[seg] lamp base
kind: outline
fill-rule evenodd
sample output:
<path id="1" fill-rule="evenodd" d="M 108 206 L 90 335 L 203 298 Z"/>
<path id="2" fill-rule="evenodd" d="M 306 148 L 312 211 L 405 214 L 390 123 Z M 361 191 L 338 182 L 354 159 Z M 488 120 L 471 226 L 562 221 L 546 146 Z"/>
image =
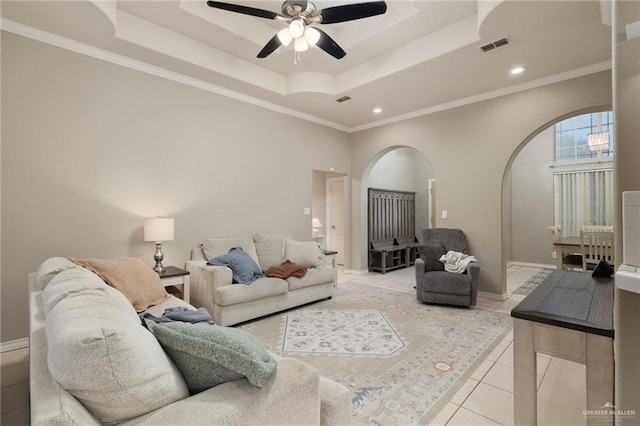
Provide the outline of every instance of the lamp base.
<path id="1" fill-rule="evenodd" d="M 156 263 L 153 269 L 155 272 L 160 273 L 165 269 L 162 264 L 162 260 L 164 259 L 164 255 L 161 248 L 162 244 L 161 242 L 156 242 L 156 251 L 154 255 L 154 259 Z"/>

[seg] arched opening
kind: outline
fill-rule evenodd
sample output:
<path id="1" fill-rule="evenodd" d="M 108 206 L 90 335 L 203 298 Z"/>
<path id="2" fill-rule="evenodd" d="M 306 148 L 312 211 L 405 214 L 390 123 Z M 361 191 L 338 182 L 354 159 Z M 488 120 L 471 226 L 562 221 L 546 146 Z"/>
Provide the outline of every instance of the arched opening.
<path id="1" fill-rule="evenodd" d="M 587 148 L 586 137 L 588 133 L 595 134 L 597 129 L 593 119 L 605 114 L 593 114 L 611 111 L 610 106 L 600 106 L 572 112 L 559 117 L 539 127 L 520 144 L 510 157 L 503 176 L 502 199 L 503 222 L 502 239 L 505 278 L 503 282 L 506 287 L 514 287 L 522 283 L 506 281 L 507 270 L 512 266 L 529 268 L 529 272 L 542 268 L 556 268 L 556 261 L 548 227 L 559 225 L 569 233 L 574 233 L 583 225 L 596 224 L 594 218 L 588 218 L 567 200 L 562 198 L 562 191 L 576 191 L 575 186 L 562 183 L 565 178 L 575 179 L 574 175 L 589 169 L 588 173 L 593 174 L 613 167 L 610 147 L 607 153 L 598 152 L 596 147 Z M 576 141 L 571 145 L 562 140 L 564 134 L 562 126 L 555 126 L 559 123 L 572 123 L 580 119 L 587 122 L 575 124 Z M 587 198 L 591 197 L 590 192 L 601 192 L 602 188 L 583 188 L 579 191 L 585 193 Z M 571 157 L 562 153 L 568 150 L 577 153 Z M 503 288 L 503 294 L 510 294 L 513 288 Z M 600 130 L 608 130 L 609 123 L 605 123 Z M 599 220 L 605 221 L 606 211 Z M 525 280 L 526 271 L 521 273 Z"/>
<path id="2" fill-rule="evenodd" d="M 435 173 L 427 157 L 420 151 L 408 146 L 396 145 L 384 149 L 374 155 L 367 165 L 362 176 L 360 190 L 361 191 L 360 247 L 366 248 L 359 253 L 362 265 L 367 265 L 368 229 L 367 208 L 367 194 L 368 188 L 376 188 L 412 192 L 416 192 L 415 231 L 417 236 L 420 230 L 429 226 L 429 212 L 434 210 L 435 194 L 430 192 L 430 188 L 435 180 Z"/>

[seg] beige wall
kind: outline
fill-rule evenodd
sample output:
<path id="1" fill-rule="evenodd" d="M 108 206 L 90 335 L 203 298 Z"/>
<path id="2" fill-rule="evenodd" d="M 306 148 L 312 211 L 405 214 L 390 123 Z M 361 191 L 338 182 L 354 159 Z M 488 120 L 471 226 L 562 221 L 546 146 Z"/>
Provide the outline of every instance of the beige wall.
<path id="1" fill-rule="evenodd" d="M 467 235 L 470 251 L 477 256 L 481 265 L 480 291 L 502 295 L 505 291 L 505 268 L 506 258 L 503 254 L 502 229 L 502 187 L 507 166 L 518 146 L 530 136 L 545 127 L 559 116 L 585 108 L 611 104 L 611 76 L 608 71 L 501 97 L 356 133 L 352 138 L 353 148 L 352 155 L 353 269 L 366 270 L 366 226 L 365 205 L 366 190 L 362 183 L 368 176 L 373 160 L 392 147 L 399 145 L 412 147 L 423 153 L 432 164 L 438 185 L 436 203 L 438 211 L 448 210 L 448 219 L 444 220 L 437 214 L 436 225 L 440 227 L 462 228 Z"/>
<path id="2" fill-rule="evenodd" d="M 613 57 L 614 69 L 613 73 L 615 129 L 617 147 L 614 162 L 617 195 L 615 228 L 616 232 L 616 253 L 621 253 L 622 246 L 620 233 L 622 224 L 621 195 L 623 191 L 640 190 L 640 37 L 630 40 L 626 39 L 625 24 L 640 21 L 640 2 L 616 1 L 614 8 L 614 49 Z M 635 410 L 635 417 L 631 420 L 625 420 L 622 424 L 640 424 L 640 345 L 640 335 L 638 328 L 640 321 L 640 294 L 616 290 L 614 312 L 616 385 L 615 394 L 615 405 L 617 410 Z M 616 255 L 616 259 L 619 263 L 622 256 Z"/>
<path id="3" fill-rule="evenodd" d="M 554 127 L 551 126 L 537 135 L 527 143 L 517 155 L 511 166 L 511 216 L 512 222 L 511 243 L 512 255 L 506 259 L 512 261 L 548 265 L 555 265 L 555 261 L 551 256 L 552 246 L 547 232 L 547 227 L 552 226 L 554 221 L 553 212 L 553 179 L 552 170 L 549 166 L 554 158 Z"/>
<path id="4" fill-rule="evenodd" d="M 234 100 L 2 32 L 2 337 L 3 342 L 28 336 L 27 275 L 49 256 L 113 257 L 118 256 L 137 256 L 152 264 L 153 244 L 142 242 L 142 219 L 158 215 L 175 217 L 175 241 L 164 243 L 165 264 L 184 265 L 191 247 L 197 246 L 204 237 L 289 232 L 297 239 L 310 239 L 311 217 L 303 214 L 303 208 L 312 205 L 312 169 L 350 171 L 348 134 Z"/>

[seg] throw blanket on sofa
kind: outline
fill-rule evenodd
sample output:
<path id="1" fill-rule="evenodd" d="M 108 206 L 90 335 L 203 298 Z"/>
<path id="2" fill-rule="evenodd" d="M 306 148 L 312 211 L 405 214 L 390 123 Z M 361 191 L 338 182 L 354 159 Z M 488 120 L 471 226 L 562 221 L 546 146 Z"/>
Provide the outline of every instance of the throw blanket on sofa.
<path id="1" fill-rule="evenodd" d="M 477 260 L 474 256 L 470 256 L 460 252 L 449 251 L 438 260 L 444 264 L 445 271 L 462 274 L 466 271 L 467 267 L 470 262 L 477 262 Z"/>
<path id="2" fill-rule="evenodd" d="M 294 263 L 287 259 L 279 266 L 272 266 L 266 271 L 266 275 L 269 277 L 279 278 L 284 279 L 292 276 L 298 278 L 304 277 L 307 271 L 308 267 L 304 265 L 299 265 Z"/>
<path id="3" fill-rule="evenodd" d="M 195 310 L 184 307 L 174 307 L 165 309 L 163 316 L 157 317 L 149 313 L 140 313 L 139 315 L 144 325 L 144 319 L 148 319 L 157 323 L 175 322 L 176 321 L 194 323 L 206 323 L 213 324 L 213 319 L 207 310 L 201 307 Z"/>

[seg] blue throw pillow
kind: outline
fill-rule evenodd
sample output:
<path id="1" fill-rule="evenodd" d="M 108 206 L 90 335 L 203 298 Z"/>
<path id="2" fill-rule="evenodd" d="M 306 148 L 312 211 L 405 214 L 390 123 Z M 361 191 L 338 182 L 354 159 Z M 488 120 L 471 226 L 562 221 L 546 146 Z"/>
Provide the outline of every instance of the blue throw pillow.
<path id="1" fill-rule="evenodd" d="M 228 266 L 232 271 L 233 282 L 236 283 L 250 284 L 257 279 L 262 277 L 263 275 L 261 270 L 257 263 L 240 247 L 234 247 L 229 250 L 228 254 L 218 256 L 213 258 L 208 261 L 208 264 L 215 266 Z"/>

